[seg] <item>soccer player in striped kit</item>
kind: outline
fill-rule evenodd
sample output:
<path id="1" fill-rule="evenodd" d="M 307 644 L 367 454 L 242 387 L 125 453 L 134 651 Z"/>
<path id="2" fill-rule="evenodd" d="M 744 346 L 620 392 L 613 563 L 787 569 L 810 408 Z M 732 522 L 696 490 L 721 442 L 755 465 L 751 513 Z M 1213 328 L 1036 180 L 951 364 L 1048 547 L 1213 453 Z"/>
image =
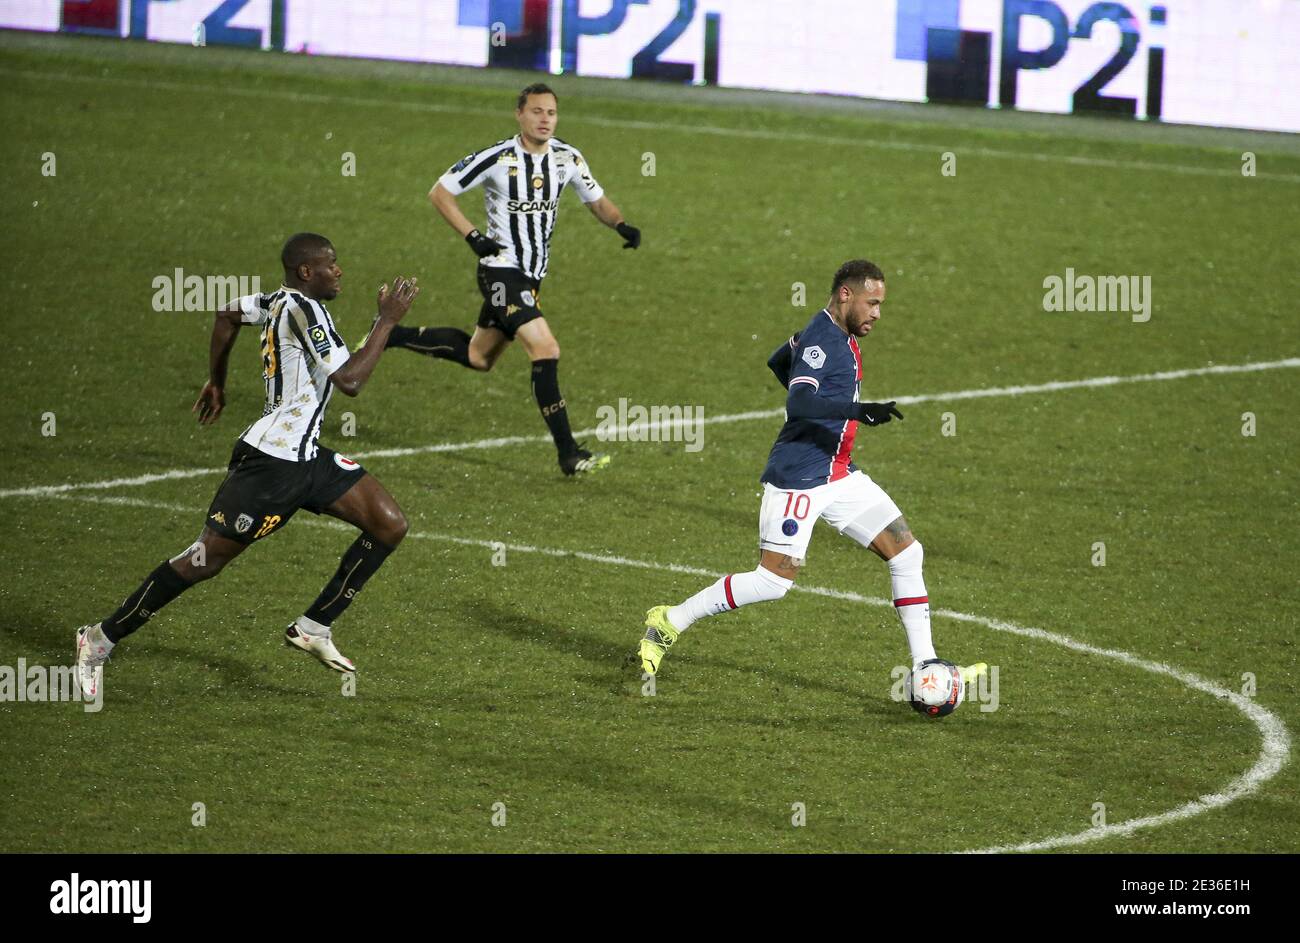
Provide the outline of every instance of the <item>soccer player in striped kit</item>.
<path id="1" fill-rule="evenodd" d="M 781 599 L 794 583 L 811 538 L 813 525 L 819 518 L 885 560 L 889 566 L 894 603 L 905 632 L 914 668 L 936 656 L 932 641 L 928 597 L 922 573 L 923 550 L 894 501 L 850 460 L 858 423 L 874 427 L 903 417 L 894 404 L 858 402 L 862 371 L 858 339 L 866 337 L 878 321 L 885 296 L 885 276 L 877 265 L 862 259 L 845 262 L 835 273 L 829 303 L 772 355 L 768 364 L 787 391 L 786 420 L 773 446 L 761 480 L 765 488 L 760 511 L 760 563 L 753 571 L 728 575 L 676 606 L 656 606 L 648 611 L 639 653 L 644 672 L 655 675 L 668 648 L 696 621 L 753 603 Z M 968 685 L 987 668 L 983 662 L 960 669 Z"/>
<path id="2" fill-rule="evenodd" d="M 144 625 L 156 612 L 199 582 L 212 578 L 245 549 L 281 529 L 300 508 L 341 519 L 361 531 L 314 602 L 285 630 L 285 644 L 313 655 L 329 668 L 346 673 L 356 668 L 334 645 L 331 627 L 406 535 L 407 522 L 399 506 L 382 484 L 359 464 L 318 443 L 325 411 L 334 389 L 355 397 L 369 379 L 383 352 L 388 333 L 404 317 L 419 290 L 414 281 L 400 278 L 378 291 L 378 316 L 365 345 L 350 355 L 324 303 L 341 292 L 341 273 L 332 243 L 316 233 L 297 233 L 285 243 L 281 256 L 285 283 L 275 292 L 244 296 L 216 314 L 210 346 L 210 374 L 193 409 L 201 425 L 216 422 L 223 410 L 229 357 L 242 325 L 259 327 L 267 398 L 260 418 L 245 428 L 234 446 L 227 475 L 212 500 L 198 539 L 180 554 L 161 562 L 109 616 L 77 630 L 77 670 L 83 693 L 97 693 L 104 663 L 118 643 Z"/>
<path id="3" fill-rule="evenodd" d="M 589 473 L 607 465 L 610 457 L 586 452 L 574 440 L 558 379 L 559 346 L 538 305 L 538 293 L 547 269 L 560 198 L 566 189 L 574 191 L 597 219 L 620 234 L 626 248 L 637 249 L 641 231 L 627 224 L 617 206 L 607 197 L 577 148 L 553 137 L 558 116 L 556 95 L 547 85 L 538 83 L 524 88 L 518 96 L 516 114 L 519 134 L 466 156 L 442 175 L 429 194 L 434 207 L 479 257 L 477 281 L 483 300 L 473 337 L 457 327 L 397 327 L 389 337 L 389 346 L 402 347 L 480 371 L 489 371 L 512 340 L 519 338 L 531 362 L 532 391 L 556 446 L 561 470 L 567 475 Z M 479 185 L 483 187 L 488 231 L 482 234 L 458 207 L 456 198 Z"/>

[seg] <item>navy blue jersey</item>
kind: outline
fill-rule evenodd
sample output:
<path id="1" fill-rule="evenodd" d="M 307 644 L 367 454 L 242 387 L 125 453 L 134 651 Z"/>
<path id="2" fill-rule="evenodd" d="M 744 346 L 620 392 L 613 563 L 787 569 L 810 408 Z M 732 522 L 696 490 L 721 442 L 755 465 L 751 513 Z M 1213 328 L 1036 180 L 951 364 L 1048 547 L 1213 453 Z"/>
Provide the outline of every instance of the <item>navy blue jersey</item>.
<path id="1" fill-rule="evenodd" d="M 787 419 L 772 448 L 761 481 L 782 489 L 808 489 L 843 478 L 857 467 L 851 463 L 851 451 L 858 421 L 851 419 Z M 857 340 L 838 326 L 824 308 L 794 337 L 786 386 L 791 391 L 801 384 L 811 388 L 817 397 L 841 402 L 858 401 L 858 389 L 861 376 L 861 358 Z"/>

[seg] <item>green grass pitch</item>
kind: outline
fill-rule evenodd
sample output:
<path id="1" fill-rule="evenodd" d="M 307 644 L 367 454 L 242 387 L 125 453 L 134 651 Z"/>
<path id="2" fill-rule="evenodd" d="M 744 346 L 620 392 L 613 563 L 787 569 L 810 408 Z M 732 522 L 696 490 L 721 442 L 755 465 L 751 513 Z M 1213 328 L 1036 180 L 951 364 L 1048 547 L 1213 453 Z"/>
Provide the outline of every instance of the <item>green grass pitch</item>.
<path id="1" fill-rule="evenodd" d="M 612 469 L 586 482 L 562 480 L 545 441 L 365 459 L 407 511 L 413 534 L 335 628 L 342 649 L 359 664 L 355 696 L 343 697 L 339 677 L 281 645 L 280 631 L 320 590 L 350 537 L 306 514 L 147 624 L 108 663 L 102 713 L 71 704 L 0 703 L 0 833 L 4 851 L 653 851 L 945 851 L 1049 841 L 1091 829 L 1099 802 L 1111 826 L 1160 815 L 1228 790 L 1263 758 L 1269 777 L 1225 804 L 1065 849 L 1112 852 L 1284 852 L 1300 846 L 1300 773 L 1292 760 L 1300 547 L 1296 369 L 1286 368 L 973 399 L 931 398 L 904 408 L 906 422 L 859 432 L 856 461 L 894 496 L 925 545 L 927 586 L 936 607 L 1045 630 L 1185 671 L 1236 693 L 1254 675 L 1256 712 L 1134 664 L 944 616 L 933 624 L 940 655 L 999 666 L 999 707 L 928 722 L 889 698 L 891 668 L 907 658 L 903 633 L 889 607 L 805 592 L 696 625 L 667 658 L 653 697 L 623 664 L 649 605 L 679 601 L 708 582 L 671 564 L 726 573 L 754 566 L 760 473 L 779 418 L 708 424 L 700 452 L 676 442 L 611 442 Z M 831 272 L 846 257 L 869 256 L 889 273 L 884 318 L 864 344 L 864 400 L 1280 360 L 1300 355 L 1295 312 L 1300 147 L 1288 137 L 560 78 L 560 136 L 575 143 L 646 242 L 633 253 L 566 196 L 542 302 L 563 349 L 561 380 L 577 428 L 617 401 L 703 407 L 706 417 L 778 409 L 784 400 L 763 361 L 821 305 Z M 478 305 L 471 256 L 426 203 L 431 182 L 462 154 L 513 133 L 512 93 L 532 76 L 13 34 L 0 36 L 3 274 L 5 491 L 220 466 L 263 396 L 254 337 L 239 339 L 222 422 L 200 430 L 188 412 L 206 373 L 208 315 L 154 312 L 152 278 L 172 273 L 258 273 L 273 286 L 281 240 L 299 228 L 327 233 L 337 244 L 346 290 L 331 306 L 349 343 L 366 332 L 380 281 L 414 273 L 425 287 L 407 323 L 471 324 Z M 106 615 L 152 566 L 192 540 L 219 476 L 209 473 L 139 485 L 0 496 L 0 665 L 71 663 L 74 627 Z M 335 397 L 322 440 L 349 454 L 542 433 L 522 351 L 511 350 L 488 376 L 393 351 L 358 400 Z M 1152 276 L 1153 317 L 1043 311 L 1043 278 L 1075 272 Z M 801 583 L 881 599 L 890 591 L 884 565 L 820 526 Z M 580 552 L 656 564 L 646 567 L 526 549 Z M 1256 153 L 1258 176 L 1240 174 L 1244 151 Z M 793 283 L 806 283 L 808 307 L 791 305 Z"/>

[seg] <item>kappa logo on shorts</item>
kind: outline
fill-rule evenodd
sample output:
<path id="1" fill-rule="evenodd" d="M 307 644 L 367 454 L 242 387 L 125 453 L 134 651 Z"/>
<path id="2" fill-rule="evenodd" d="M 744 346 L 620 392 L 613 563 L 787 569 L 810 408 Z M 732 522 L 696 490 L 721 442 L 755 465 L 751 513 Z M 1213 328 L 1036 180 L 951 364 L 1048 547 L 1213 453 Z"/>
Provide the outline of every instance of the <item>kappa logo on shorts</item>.
<path id="1" fill-rule="evenodd" d="M 814 345 L 805 349 L 802 354 L 802 359 L 814 369 L 820 369 L 825 362 L 826 358 L 825 352 L 818 346 Z"/>
<path id="2" fill-rule="evenodd" d="M 222 525 L 226 525 L 226 520 L 223 511 L 218 511 L 211 515 L 210 519 Z"/>
<path id="3" fill-rule="evenodd" d="M 326 354 L 330 348 L 330 342 L 328 337 L 324 328 L 318 325 L 311 328 L 309 334 L 312 344 L 318 354 Z"/>
<path id="4" fill-rule="evenodd" d="M 793 519 L 786 519 L 782 525 L 782 532 L 787 536 L 793 536 L 799 531 L 799 523 Z"/>
<path id="5" fill-rule="evenodd" d="M 532 292 L 528 290 L 525 290 L 520 293 L 520 297 L 524 304 L 525 305 L 531 307 L 536 306 L 535 298 Z"/>
<path id="6" fill-rule="evenodd" d="M 246 514 L 240 513 L 236 521 L 234 527 L 237 533 L 245 533 L 250 529 L 253 523 L 253 518 Z"/>
<path id="7" fill-rule="evenodd" d="M 335 452 L 334 459 L 335 463 L 341 468 L 349 471 L 359 469 L 360 467 L 359 463 Z"/>

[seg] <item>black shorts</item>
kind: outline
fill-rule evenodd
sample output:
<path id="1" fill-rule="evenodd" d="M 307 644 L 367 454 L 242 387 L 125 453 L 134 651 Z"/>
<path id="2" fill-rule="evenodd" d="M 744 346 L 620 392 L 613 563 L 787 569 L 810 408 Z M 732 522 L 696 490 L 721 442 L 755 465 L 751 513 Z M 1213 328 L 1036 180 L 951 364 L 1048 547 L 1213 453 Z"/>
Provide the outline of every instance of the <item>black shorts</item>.
<path id="1" fill-rule="evenodd" d="M 361 465 L 320 445 L 316 458 L 303 462 L 285 460 L 264 453 L 240 439 L 233 450 L 227 475 L 211 502 L 205 525 L 225 537 L 246 544 L 269 535 L 284 525 L 300 507 L 318 515 L 363 478 L 364 470 Z"/>
<path id="2" fill-rule="evenodd" d="M 480 265 L 477 269 L 477 279 L 479 288 L 484 300 L 477 323 L 479 327 L 499 329 L 512 341 L 520 326 L 544 316 L 537 305 L 540 282 L 525 275 L 516 268 L 492 267 Z"/>

